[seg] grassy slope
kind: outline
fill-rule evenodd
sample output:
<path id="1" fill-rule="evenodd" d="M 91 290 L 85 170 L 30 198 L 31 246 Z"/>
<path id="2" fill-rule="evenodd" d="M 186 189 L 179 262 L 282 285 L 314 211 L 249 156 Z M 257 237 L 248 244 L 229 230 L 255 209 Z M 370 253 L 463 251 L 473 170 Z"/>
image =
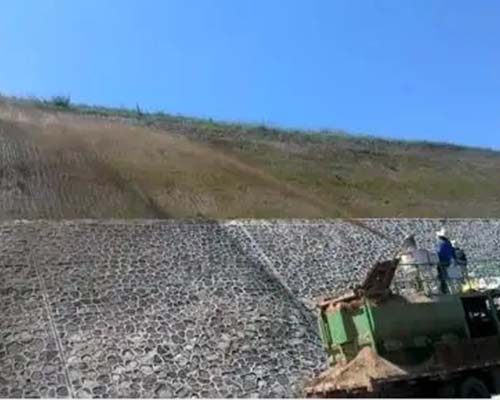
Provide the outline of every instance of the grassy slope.
<path id="1" fill-rule="evenodd" d="M 157 114 L 142 115 L 130 110 L 112 110 L 85 106 L 70 110 L 55 109 L 52 105 L 39 102 L 23 102 L 15 105 L 10 101 L 0 103 L 0 119 L 23 131 L 43 161 L 51 155 L 62 168 L 71 170 L 75 180 L 79 169 L 76 164 L 69 166 L 57 159 L 70 149 L 76 154 L 85 154 L 85 169 L 94 173 L 84 175 L 100 188 L 106 187 L 109 194 L 96 201 L 96 196 L 83 193 L 79 196 L 80 201 L 89 204 L 76 213 L 69 202 L 61 217 L 186 217 L 200 215 L 212 218 L 255 217 L 342 217 L 341 210 L 358 217 L 407 216 L 448 217 L 483 217 L 500 216 L 500 154 L 492 151 L 437 144 L 398 142 L 335 133 L 323 134 L 292 132 L 256 126 L 229 124 Z M 84 114 L 124 117 L 127 121 L 91 117 Z M 38 217 L 55 217 L 48 210 L 34 215 Z M 52 178 L 49 173 L 43 179 L 49 182 Z"/>

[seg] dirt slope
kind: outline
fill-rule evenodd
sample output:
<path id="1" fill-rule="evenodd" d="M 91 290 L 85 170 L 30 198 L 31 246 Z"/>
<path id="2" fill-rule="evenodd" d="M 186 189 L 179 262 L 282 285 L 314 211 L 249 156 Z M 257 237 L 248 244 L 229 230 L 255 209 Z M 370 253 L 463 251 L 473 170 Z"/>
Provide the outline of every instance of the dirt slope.
<path id="1" fill-rule="evenodd" d="M 44 109 L 28 104 L 22 105 L 1 101 L 0 109 L 0 218 L 156 218 L 201 216 L 210 218 L 337 217 L 342 209 L 358 217 L 379 216 L 433 216 L 461 217 L 500 216 L 500 155 L 486 151 L 352 139 L 304 139 L 304 135 L 274 135 L 262 127 L 263 132 L 249 131 L 245 134 L 230 127 L 162 121 L 139 121 L 100 117 Z"/>

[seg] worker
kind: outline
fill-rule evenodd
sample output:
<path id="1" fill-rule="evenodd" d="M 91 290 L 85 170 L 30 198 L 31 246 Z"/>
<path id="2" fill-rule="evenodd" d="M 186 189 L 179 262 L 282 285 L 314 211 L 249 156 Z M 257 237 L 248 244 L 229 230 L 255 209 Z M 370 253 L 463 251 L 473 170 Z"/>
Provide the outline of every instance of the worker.
<path id="1" fill-rule="evenodd" d="M 410 235 L 406 237 L 403 243 L 402 248 L 403 248 L 405 253 L 410 253 L 416 250 L 417 248 L 416 240 L 414 235 Z"/>
<path id="2" fill-rule="evenodd" d="M 453 247 L 455 256 L 455 259 L 457 263 L 457 265 L 465 267 L 467 266 L 467 258 L 465 252 L 457 245 L 457 241 L 452 239 L 451 243 Z"/>
<path id="3" fill-rule="evenodd" d="M 437 242 L 437 251 L 439 259 L 438 270 L 438 275 L 440 282 L 441 293 L 445 294 L 449 293 L 447 285 L 447 269 L 450 265 L 455 259 L 455 254 L 454 249 L 450 241 L 447 237 L 445 228 L 441 228 L 440 230 L 436 232 Z"/>
<path id="4" fill-rule="evenodd" d="M 462 275 L 462 283 L 471 289 L 470 285 L 468 273 L 467 268 L 467 258 L 465 253 L 458 245 L 456 240 L 452 240 L 451 243 L 454 249 L 455 258 L 457 266 L 459 267 Z"/>
<path id="5" fill-rule="evenodd" d="M 418 290 L 421 286 L 419 279 L 419 276 L 417 268 L 419 267 L 416 257 L 416 253 L 418 249 L 414 235 L 410 235 L 405 238 L 401 247 L 402 252 L 398 255 L 400 262 L 395 285 L 397 286 L 399 290 L 403 290 L 407 292 L 414 290 Z"/>

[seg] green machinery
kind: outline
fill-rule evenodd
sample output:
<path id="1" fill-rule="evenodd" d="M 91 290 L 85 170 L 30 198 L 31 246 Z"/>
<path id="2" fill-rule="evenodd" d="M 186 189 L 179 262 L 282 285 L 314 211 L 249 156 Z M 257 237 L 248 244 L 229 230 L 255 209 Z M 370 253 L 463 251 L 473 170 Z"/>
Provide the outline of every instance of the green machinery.
<path id="1" fill-rule="evenodd" d="M 376 263 L 363 284 L 348 295 L 339 298 L 323 300 L 319 305 L 318 327 L 321 338 L 330 360 L 330 368 L 312 380 L 306 388 L 306 395 L 310 397 L 341 397 L 360 396 L 409 397 L 430 395 L 434 397 L 440 395 L 474 397 L 487 397 L 490 393 L 499 391 L 500 343 L 500 291 L 491 289 L 480 291 L 471 290 L 450 295 L 427 296 L 421 293 L 406 297 L 395 294 L 389 289 L 400 259 Z"/>

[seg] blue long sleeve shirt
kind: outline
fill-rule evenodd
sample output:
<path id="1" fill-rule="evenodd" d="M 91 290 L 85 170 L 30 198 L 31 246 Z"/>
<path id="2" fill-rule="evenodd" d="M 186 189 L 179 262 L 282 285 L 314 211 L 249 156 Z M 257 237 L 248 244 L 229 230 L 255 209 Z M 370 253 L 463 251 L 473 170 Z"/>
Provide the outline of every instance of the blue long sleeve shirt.
<path id="1" fill-rule="evenodd" d="M 449 240 L 443 238 L 439 238 L 438 240 L 437 249 L 438 256 L 441 263 L 449 263 L 455 258 L 455 254 L 454 249 Z"/>

